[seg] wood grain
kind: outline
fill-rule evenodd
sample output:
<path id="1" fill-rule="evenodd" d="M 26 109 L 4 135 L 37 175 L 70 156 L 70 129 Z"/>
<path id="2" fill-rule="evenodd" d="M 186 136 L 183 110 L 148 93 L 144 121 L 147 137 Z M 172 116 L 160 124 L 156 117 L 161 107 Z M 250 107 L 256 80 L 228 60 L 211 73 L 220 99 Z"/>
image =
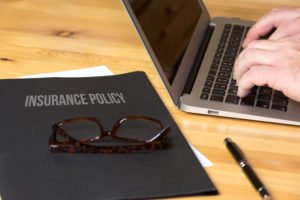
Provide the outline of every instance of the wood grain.
<path id="1" fill-rule="evenodd" d="M 215 117 L 205 116 L 184 113 L 176 108 L 167 93 L 151 62 L 120 1 L 116 0 L 16 0 L 0 0 L 0 78 L 12 78 L 32 74 L 82 68 L 100 65 L 106 65 L 116 74 L 139 70 L 145 71 L 169 110 L 188 140 L 192 144 L 215 164 L 206 170 L 220 192 L 219 196 L 185 197 L 180 199 L 243 200 L 261 200 L 259 196 L 226 149 L 223 143 L 224 137 L 231 137 L 243 148 L 249 160 L 275 200 L 300 200 L 300 127 Z M 300 1 L 294 0 L 204 0 L 212 17 L 218 16 L 235 17 L 253 20 L 257 20 L 265 13 L 273 8 L 285 6 L 300 7 Z"/>

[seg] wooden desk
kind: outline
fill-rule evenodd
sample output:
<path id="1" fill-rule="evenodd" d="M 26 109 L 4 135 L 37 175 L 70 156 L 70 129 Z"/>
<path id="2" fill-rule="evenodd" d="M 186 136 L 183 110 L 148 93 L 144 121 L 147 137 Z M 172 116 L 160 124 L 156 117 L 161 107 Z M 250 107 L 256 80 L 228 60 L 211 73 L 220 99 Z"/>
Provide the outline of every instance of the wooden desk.
<path id="1" fill-rule="evenodd" d="M 206 169 L 208 173 L 220 192 L 219 196 L 187 197 L 181 199 L 198 199 L 257 200 L 261 199 L 236 163 L 228 152 L 223 143 L 224 137 L 231 137 L 243 148 L 249 160 L 275 200 L 300 200 L 300 127 L 264 123 L 188 114 L 177 109 L 173 104 L 156 72 L 129 19 L 119 0 L 22 0 L 1 0 L 0 15 L 0 78 L 9 78 L 38 73 L 51 72 L 100 65 L 106 65 L 116 74 L 143 69 L 147 74 L 188 140 L 199 150 L 213 162 L 214 166 Z M 300 6 L 300 2 L 291 0 L 205 0 L 212 16 L 240 17 L 246 19 L 256 20 L 262 15 L 273 7 L 288 6 Z"/>

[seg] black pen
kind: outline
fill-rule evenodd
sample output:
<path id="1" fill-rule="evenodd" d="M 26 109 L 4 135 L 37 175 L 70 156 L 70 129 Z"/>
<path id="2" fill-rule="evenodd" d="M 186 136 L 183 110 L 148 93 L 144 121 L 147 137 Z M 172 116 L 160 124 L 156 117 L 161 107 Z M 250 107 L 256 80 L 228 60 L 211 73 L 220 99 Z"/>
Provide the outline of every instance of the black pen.
<path id="1" fill-rule="evenodd" d="M 241 167 L 243 171 L 251 182 L 252 184 L 262 197 L 265 200 L 271 200 L 270 194 L 269 194 L 267 190 L 254 171 L 251 166 L 250 166 L 243 153 L 236 143 L 233 142 L 230 138 L 226 138 L 224 141 L 228 149 L 234 158 L 240 166 Z"/>

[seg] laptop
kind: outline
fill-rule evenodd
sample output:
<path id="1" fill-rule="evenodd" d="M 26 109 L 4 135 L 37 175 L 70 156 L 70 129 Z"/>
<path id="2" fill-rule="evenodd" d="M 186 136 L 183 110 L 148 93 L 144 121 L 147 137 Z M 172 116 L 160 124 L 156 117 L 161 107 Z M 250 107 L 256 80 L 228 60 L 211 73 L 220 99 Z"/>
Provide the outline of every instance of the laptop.
<path id="1" fill-rule="evenodd" d="M 219 17 L 211 19 L 205 6 L 201 0 L 122 0 L 125 7 L 138 33 L 174 103 L 182 110 L 186 112 L 208 115 L 243 119 L 293 125 L 300 125 L 300 104 L 285 97 L 281 92 L 273 90 L 267 86 L 257 87 L 253 87 L 249 95 L 244 98 L 240 98 L 236 95 L 237 91 L 236 81 L 232 79 L 232 69 L 236 58 L 242 49 L 241 44 L 247 32 L 254 22 L 237 19 Z"/>

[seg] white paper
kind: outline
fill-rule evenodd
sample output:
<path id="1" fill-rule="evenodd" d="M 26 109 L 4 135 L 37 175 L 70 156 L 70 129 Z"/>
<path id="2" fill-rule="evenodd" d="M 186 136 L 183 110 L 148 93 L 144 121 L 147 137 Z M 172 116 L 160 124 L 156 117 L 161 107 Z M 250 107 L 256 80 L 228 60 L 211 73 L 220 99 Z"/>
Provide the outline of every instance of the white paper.
<path id="1" fill-rule="evenodd" d="M 38 78 L 57 77 L 93 77 L 102 76 L 113 75 L 113 73 L 105 66 L 95 66 L 97 67 L 92 67 L 74 70 L 70 70 L 58 72 L 48 73 L 38 74 L 20 77 L 23 78 Z M 213 163 L 210 161 L 194 147 L 191 145 L 190 144 L 191 148 L 198 159 L 200 163 L 203 167 L 208 167 L 213 166 Z"/>
<path id="2" fill-rule="evenodd" d="M 20 77 L 23 78 L 36 78 L 55 77 L 93 77 L 102 76 L 113 75 L 113 73 L 105 66 L 95 66 L 97 67 L 92 67 L 80 69 L 63 71 L 59 72 L 46 73 L 40 74 L 31 75 Z"/>
<path id="3" fill-rule="evenodd" d="M 209 160 L 199 151 L 193 146 L 190 144 L 190 146 L 196 156 L 203 167 L 209 167 L 213 166 L 213 163 Z"/>

